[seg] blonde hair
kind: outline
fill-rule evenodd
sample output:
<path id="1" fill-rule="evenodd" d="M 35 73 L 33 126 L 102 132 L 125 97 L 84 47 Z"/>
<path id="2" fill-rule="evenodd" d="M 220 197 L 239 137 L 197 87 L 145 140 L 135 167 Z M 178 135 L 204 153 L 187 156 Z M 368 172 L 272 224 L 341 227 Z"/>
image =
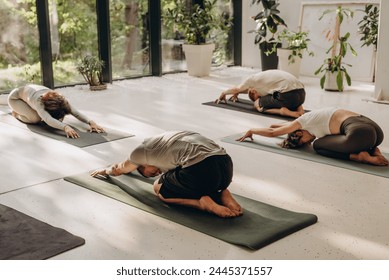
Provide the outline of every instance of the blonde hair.
<path id="1" fill-rule="evenodd" d="M 41 98 L 41 100 L 43 104 L 46 111 L 54 118 L 59 120 L 65 117 L 66 115 L 71 113 L 71 108 L 67 100 L 60 94 L 54 91 L 48 91 L 48 92 L 44 94 Z"/>

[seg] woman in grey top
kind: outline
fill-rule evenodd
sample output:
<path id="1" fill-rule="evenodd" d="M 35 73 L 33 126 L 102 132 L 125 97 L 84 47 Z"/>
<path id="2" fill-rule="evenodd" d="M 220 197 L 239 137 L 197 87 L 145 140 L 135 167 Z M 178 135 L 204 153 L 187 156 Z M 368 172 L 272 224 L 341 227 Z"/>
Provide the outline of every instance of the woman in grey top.
<path id="1" fill-rule="evenodd" d="M 43 121 L 51 127 L 65 131 L 67 137 L 74 138 L 78 138 L 79 136 L 77 132 L 70 126 L 62 122 L 63 118 L 67 115 L 70 114 L 90 126 L 90 132 L 104 132 L 104 129 L 72 107 L 68 101 L 60 94 L 44 86 L 31 84 L 17 88 L 11 91 L 8 98 L 8 104 L 12 111 L 12 115 L 21 122 L 29 124 L 37 124 Z"/>
<path id="2" fill-rule="evenodd" d="M 281 135 L 288 134 L 288 137 L 280 145 L 284 148 L 297 148 L 313 142 L 313 148 L 318 154 L 329 157 L 348 160 L 380 166 L 387 166 L 389 162 L 382 154 L 378 147 L 382 142 L 384 138 L 384 134 L 381 128 L 372 120 L 354 112 L 342 109 L 329 107 L 308 112 L 291 122 L 273 125 L 267 128 L 254 128 L 247 131 L 238 141 L 242 141 L 248 138 L 253 139 L 253 134 L 269 137 L 276 137 Z"/>
<path id="3" fill-rule="evenodd" d="M 192 207 L 212 213 L 222 217 L 234 217 L 242 215 L 242 209 L 227 189 L 232 180 L 233 170 L 232 160 L 225 150 L 213 141 L 195 132 L 183 131 L 171 131 L 147 139 L 132 152 L 126 160 L 120 163 L 92 172 L 91 176 L 105 176 L 110 175 L 114 176 L 129 173 L 137 169 L 144 177 L 162 176 L 154 182 L 154 191 L 163 202 L 177 204 Z"/>

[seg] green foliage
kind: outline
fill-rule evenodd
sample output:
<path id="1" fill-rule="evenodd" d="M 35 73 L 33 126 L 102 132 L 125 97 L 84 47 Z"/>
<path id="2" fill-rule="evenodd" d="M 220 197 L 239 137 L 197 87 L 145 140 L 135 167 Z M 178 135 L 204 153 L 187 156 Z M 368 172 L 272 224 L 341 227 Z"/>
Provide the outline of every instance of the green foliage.
<path id="1" fill-rule="evenodd" d="M 89 85 L 102 85 L 103 83 L 102 74 L 102 70 L 105 64 L 106 63 L 98 58 L 99 57 L 93 56 L 88 55 L 81 59 L 81 60 L 77 67 L 77 69 L 82 76 Z"/>
<path id="2" fill-rule="evenodd" d="M 249 33 L 256 33 L 254 43 L 259 45 L 259 48 L 264 51 L 266 55 L 270 55 L 271 53 L 275 52 L 279 45 L 275 37 L 279 26 L 287 26 L 283 19 L 279 15 L 280 11 L 278 10 L 279 2 L 278 0 L 252 0 L 252 4 L 258 4 L 262 3 L 262 8 L 257 15 L 253 16 L 252 19 L 257 23 L 256 30 L 250 30 Z"/>
<path id="3" fill-rule="evenodd" d="M 203 8 L 198 3 L 188 8 L 185 0 L 178 0 L 172 8 L 167 8 L 164 17 L 164 21 L 167 26 L 171 28 L 175 26 L 179 32 L 183 33 L 188 44 L 203 44 L 208 40 L 214 31 L 228 29 L 231 25 L 231 21 L 224 18 L 216 10 L 216 4 L 217 0 L 205 0 Z"/>
<path id="4" fill-rule="evenodd" d="M 335 50 L 336 52 L 331 55 L 331 57 L 326 58 L 321 66 L 315 71 L 315 75 L 322 73 L 324 73 L 320 80 L 320 84 L 321 88 L 324 88 L 327 73 L 337 73 L 336 79 L 337 83 L 337 87 L 339 91 L 343 91 L 344 87 L 344 76 L 346 79 L 346 81 L 349 86 L 351 85 L 351 78 L 349 75 L 345 66 L 351 67 L 353 66 L 342 61 L 350 49 L 353 56 L 357 56 L 357 53 L 348 41 L 350 34 L 348 31 L 343 37 L 339 33 L 339 37 L 332 38 L 333 42 L 332 46 L 327 50 L 327 54 L 331 51 Z M 341 26 L 344 19 L 344 16 L 353 18 L 353 11 L 346 9 L 342 8 L 342 6 L 338 6 L 336 10 L 325 10 L 319 19 L 320 20 L 326 15 L 330 13 L 335 12 L 337 18 Z"/>
<path id="5" fill-rule="evenodd" d="M 378 39 L 379 17 L 379 9 L 378 7 L 371 4 L 366 4 L 364 10 L 358 10 L 360 11 L 365 13 L 365 14 L 362 20 L 357 23 L 359 27 L 358 31 L 361 35 L 361 36 L 360 40 L 363 41 L 362 47 L 364 46 L 368 46 L 373 45 L 375 51 L 377 48 Z"/>
<path id="6" fill-rule="evenodd" d="M 285 47 L 293 52 L 288 56 L 289 63 L 294 63 L 295 61 L 295 57 L 299 57 L 302 58 L 303 56 L 303 52 L 305 51 L 307 52 L 309 56 L 313 56 L 315 54 L 313 52 L 308 50 L 308 43 L 310 40 L 308 37 L 308 32 L 304 32 L 302 31 L 296 32 L 286 29 L 285 29 L 280 33 L 279 33 L 277 37 L 280 42 L 286 42 L 287 46 Z"/>

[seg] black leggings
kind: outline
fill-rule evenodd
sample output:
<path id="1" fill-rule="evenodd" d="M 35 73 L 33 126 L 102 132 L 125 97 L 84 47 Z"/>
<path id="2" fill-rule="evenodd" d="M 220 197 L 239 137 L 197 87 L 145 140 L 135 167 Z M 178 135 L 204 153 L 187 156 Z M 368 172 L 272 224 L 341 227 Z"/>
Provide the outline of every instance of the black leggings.
<path id="1" fill-rule="evenodd" d="M 260 98 L 259 106 L 263 108 L 263 111 L 266 111 L 268 109 L 279 109 L 285 107 L 292 111 L 296 111 L 298 107 L 304 103 L 306 94 L 304 88 L 300 89 L 297 89 L 282 93 L 277 91 L 272 94 L 268 94 Z"/>
<path id="2" fill-rule="evenodd" d="M 340 134 L 336 135 L 330 135 L 317 139 L 313 144 L 314 150 L 319 154 L 333 158 L 344 159 L 349 159 L 350 154 L 357 154 L 362 151 L 366 151 L 370 153 L 374 152 L 375 148 L 382 143 L 384 136 L 382 129 L 372 120 L 364 116 L 353 116 L 345 120 L 341 125 L 340 130 Z"/>

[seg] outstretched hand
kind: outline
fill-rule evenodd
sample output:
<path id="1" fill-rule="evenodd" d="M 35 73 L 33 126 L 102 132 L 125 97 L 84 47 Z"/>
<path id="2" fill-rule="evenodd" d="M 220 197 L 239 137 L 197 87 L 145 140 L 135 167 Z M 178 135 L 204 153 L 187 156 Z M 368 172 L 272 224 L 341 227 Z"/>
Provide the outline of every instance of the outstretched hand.
<path id="1" fill-rule="evenodd" d="M 101 133 L 105 132 L 105 131 L 101 126 L 97 125 L 94 121 L 90 121 L 89 124 L 90 125 L 89 132 L 92 132 L 90 133 L 94 132 Z"/>
<path id="2" fill-rule="evenodd" d="M 222 102 L 223 100 L 225 104 L 226 102 L 227 104 L 226 96 L 226 95 L 227 94 L 223 93 L 219 96 L 220 97 L 213 102 L 217 104 L 218 104 Z"/>
<path id="3" fill-rule="evenodd" d="M 79 134 L 71 127 L 68 125 L 66 125 L 64 129 L 64 130 L 66 134 L 67 138 L 75 138 L 73 139 L 79 138 Z"/>
<path id="4" fill-rule="evenodd" d="M 241 142 L 245 140 L 246 138 L 250 138 L 252 142 L 254 140 L 253 137 L 253 132 L 252 134 L 251 130 L 248 130 L 243 136 L 235 140 Z"/>
<path id="5" fill-rule="evenodd" d="M 90 175 L 93 177 L 98 178 L 107 179 L 109 175 L 106 172 L 106 168 L 102 168 L 91 172 Z"/>

